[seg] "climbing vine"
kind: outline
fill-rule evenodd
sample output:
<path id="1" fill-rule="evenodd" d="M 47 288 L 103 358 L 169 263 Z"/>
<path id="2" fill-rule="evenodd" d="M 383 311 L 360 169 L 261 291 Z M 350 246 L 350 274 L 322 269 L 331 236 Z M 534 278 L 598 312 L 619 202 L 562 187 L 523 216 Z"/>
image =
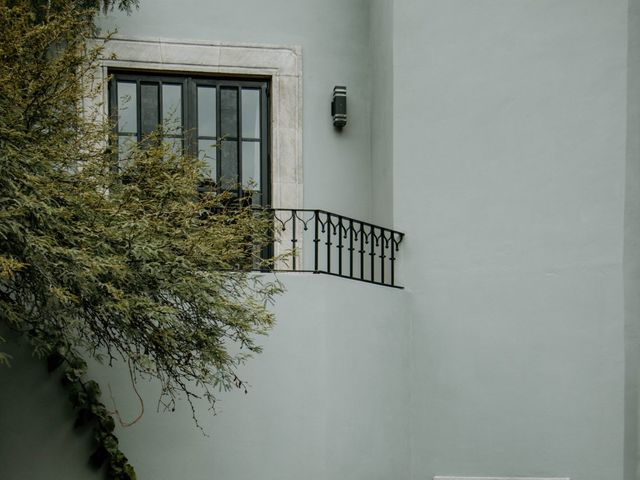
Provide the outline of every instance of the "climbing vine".
<path id="1" fill-rule="evenodd" d="M 90 464 L 95 468 L 100 468 L 105 464 L 108 478 L 122 480 L 134 480 L 136 476 L 134 469 L 128 462 L 127 458 L 120 449 L 118 439 L 114 433 L 115 427 L 115 422 L 113 417 L 101 400 L 101 390 L 99 384 L 93 380 L 87 380 L 87 365 L 85 360 L 79 355 L 60 347 L 49 355 L 46 360 L 48 369 L 50 373 L 62 368 L 62 383 L 68 392 L 71 403 L 76 413 L 75 428 L 91 427 L 93 435 L 94 449 L 90 457 Z"/>

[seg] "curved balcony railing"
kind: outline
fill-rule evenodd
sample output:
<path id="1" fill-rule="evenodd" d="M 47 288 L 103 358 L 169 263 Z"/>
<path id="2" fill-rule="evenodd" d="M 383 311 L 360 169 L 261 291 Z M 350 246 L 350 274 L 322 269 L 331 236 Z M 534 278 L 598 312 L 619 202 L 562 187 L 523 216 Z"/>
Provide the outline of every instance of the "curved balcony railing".
<path id="1" fill-rule="evenodd" d="M 398 288 L 403 288 L 396 284 L 396 261 L 404 234 L 393 230 L 341 215 L 322 210 L 273 208 L 275 234 L 274 252 L 277 259 L 279 254 L 290 253 L 275 261 L 274 271 L 291 272 L 307 272 L 328 274 L 370 283 Z"/>

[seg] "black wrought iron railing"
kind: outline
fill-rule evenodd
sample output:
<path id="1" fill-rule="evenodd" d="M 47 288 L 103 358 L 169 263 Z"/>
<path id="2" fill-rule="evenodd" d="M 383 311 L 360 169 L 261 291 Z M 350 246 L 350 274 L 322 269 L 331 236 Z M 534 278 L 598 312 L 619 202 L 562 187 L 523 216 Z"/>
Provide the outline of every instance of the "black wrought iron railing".
<path id="1" fill-rule="evenodd" d="M 396 266 L 399 250 L 404 234 L 393 230 L 341 215 L 322 210 L 273 208 L 276 239 L 274 245 L 275 255 L 284 254 L 283 258 L 275 261 L 274 270 L 288 272 L 307 272 L 328 274 L 361 281 L 398 288 L 403 288 L 396 284 Z"/>

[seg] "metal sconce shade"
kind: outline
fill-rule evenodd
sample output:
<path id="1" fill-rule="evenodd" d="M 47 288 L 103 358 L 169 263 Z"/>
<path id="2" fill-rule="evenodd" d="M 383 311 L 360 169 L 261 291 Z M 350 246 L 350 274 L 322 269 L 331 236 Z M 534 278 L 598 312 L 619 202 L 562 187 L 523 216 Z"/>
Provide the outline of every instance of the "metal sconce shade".
<path id="1" fill-rule="evenodd" d="M 347 107 L 346 86 L 335 86 L 333 92 L 333 97 L 331 107 L 331 115 L 332 113 L 334 127 L 341 129 L 347 124 Z"/>

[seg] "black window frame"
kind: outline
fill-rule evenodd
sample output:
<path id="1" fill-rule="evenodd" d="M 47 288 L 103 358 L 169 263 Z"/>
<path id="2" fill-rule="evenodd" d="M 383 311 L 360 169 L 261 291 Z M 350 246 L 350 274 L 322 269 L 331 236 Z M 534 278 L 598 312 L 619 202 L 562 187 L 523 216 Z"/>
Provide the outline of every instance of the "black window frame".
<path id="1" fill-rule="evenodd" d="M 184 153 L 191 155 L 198 155 L 198 117 L 197 90 L 199 86 L 216 87 L 216 141 L 218 145 L 216 149 L 216 179 L 221 179 L 222 161 L 221 141 L 237 141 L 237 188 L 232 190 L 239 196 L 243 196 L 242 173 L 242 142 L 256 142 L 261 144 L 260 161 L 260 206 L 267 207 L 271 204 L 272 185 L 271 160 L 271 133 L 269 127 L 271 123 L 270 92 L 271 77 L 250 77 L 201 74 L 193 72 L 164 72 L 122 69 L 109 69 L 108 99 L 109 113 L 114 122 L 114 133 L 118 136 L 135 136 L 139 143 L 147 132 L 143 131 L 140 105 L 141 101 L 140 89 L 142 84 L 149 83 L 158 84 L 158 115 L 156 127 L 162 123 L 162 84 L 182 84 L 182 142 Z M 123 134 L 118 132 L 118 82 L 136 83 L 136 113 L 137 117 L 136 134 Z M 243 89 L 260 90 L 260 138 L 242 136 L 242 93 Z M 237 89 L 237 114 L 236 137 L 222 136 L 221 107 L 221 89 Z"/>

